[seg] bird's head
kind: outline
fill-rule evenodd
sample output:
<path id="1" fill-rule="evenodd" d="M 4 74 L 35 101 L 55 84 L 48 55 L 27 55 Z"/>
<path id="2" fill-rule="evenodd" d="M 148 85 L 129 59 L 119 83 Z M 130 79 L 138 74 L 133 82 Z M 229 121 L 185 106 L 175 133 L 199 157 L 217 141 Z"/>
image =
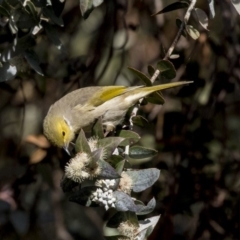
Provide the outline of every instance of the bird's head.
<path id="1" fill-rule="evenodd" d="M 44 135 L 55 145 L 61 148 L 64 148 L 65 151 L 69 153 L 68 148 L 70 142 L 74 139 L 75 135 L 71 125 L 69 121 L 63 116 L 54 116 L 50 114 L 48 114 L 44 120 L 43 128 L 44 130 Z"/>

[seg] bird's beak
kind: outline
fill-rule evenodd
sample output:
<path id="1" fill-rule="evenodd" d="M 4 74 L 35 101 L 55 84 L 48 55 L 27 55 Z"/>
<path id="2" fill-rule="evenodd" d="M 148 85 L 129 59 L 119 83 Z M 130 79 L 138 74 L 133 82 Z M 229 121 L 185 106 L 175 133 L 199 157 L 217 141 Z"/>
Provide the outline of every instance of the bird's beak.
<path id="1" fill-rule="evenodd" d="M 71 155 L 68 148 L 68 144 L 65 144 L 63 147 L 63 148 L 70 157 Z"/>

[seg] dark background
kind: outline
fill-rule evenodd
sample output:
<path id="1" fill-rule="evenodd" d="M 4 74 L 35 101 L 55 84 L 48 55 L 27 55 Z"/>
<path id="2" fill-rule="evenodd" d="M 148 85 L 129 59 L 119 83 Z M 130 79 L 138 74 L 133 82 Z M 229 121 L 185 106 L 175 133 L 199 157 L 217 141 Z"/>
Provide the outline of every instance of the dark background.
<path id="1" fill-rule="evenodd" d="M 183 18 L 185 10 L 179 10 L 154 17 L 149 16 L 173 1 L 107 1 L 93 11 L 86 21 L 81 16 L 78 1 L 67 0 L 62 13 L 64 27 L 54 26 L 64 47 L 60 51 L 48 38 L 43 30 L 37 35 L 34 49 L 38 56 L 44 76 L 37 75 L 19 56 L 13 60 L 19 62 L 17 75 L 14 80 L 0 83 L 0 239 L 6 240 L 19 239 L 60 239 L 64 240 L 79 239 L 100 239 L 103 223 L 107 216 L 102 209 L 82 207 L 74 203 L 68 202 L 60 187 L 60 182 L 68 156 L 61 150 L 51 146 L 42 135 L 42 122 L 50 105 L 66 93 L 77 88 L 92 85 L 133 85 L 142 84 L 127 70 L 128 65 L 146 73 L 149 64 L 154 66 L 171 44 L 178 30 L 175 23 L 176 18 Z M 166 102 L 163 107 L 150 104 L 141 108 L 140 113 L 150 121 L 148 128 L 136 129 L 142 137 L 141 144 L 156 149 L 160 152 L 153 160 L 141 163 L 135 162 L 133 167 L 142 169 L 153 167 L 161 169 L 161 176 L 152 188 L 137 196 L 146 203 L 154 196 L 157 201 L 157 206 L 152 216 L 161 214 L 160 220 L 149 239 L 196 239 L 200 240 L 215 239 L 235 240 L 240 238 L 240 201 L 239 197 L 240 185 L 240 117 L 239 112 L 240 104 L 239 83 L 240 27 L 238 14 L 229 1 L 220 0 L 215 2 L 216 17 L 209 20 L 209 31 L 204 30 L 193 17 L 189 20 L 200 32 L 200 38 L 195 41 L 190 38 L 181 37 L 173 53 L 179 54 L 179 58 L 172 61 L 177 71 L 176 80 L 191 80 L 195 82 L 188 86 L 163 92 Z M 209 14 L 207 1 L 198 1 L 197 6 Z M 9 44 L 3 41 L 0 46 L 1 51 Z M 61 10 L 61 4 L 56 12 Z"/>

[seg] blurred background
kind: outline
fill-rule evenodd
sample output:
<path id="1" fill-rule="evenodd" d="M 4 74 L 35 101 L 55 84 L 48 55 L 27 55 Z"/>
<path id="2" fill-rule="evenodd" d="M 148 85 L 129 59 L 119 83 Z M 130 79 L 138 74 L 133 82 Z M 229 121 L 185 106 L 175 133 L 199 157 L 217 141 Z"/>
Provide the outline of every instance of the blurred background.
<path id="1" fill-rule="evenodd" d="M 61 16 L 65 26 L 53 25 L 54 33 L 51 40 L 46 29 L 35 35 L 35 44 L 32 48 L 38 57 L 43 76 L 36 73 L 20 55 L 10 60 L 17 66 L 18 73 L 12 80 L 0 82 L 0 240 L 25 239 L 45 240 L 52 239 L 66 240 L 93 239 L 101 239 L 102 227 L 107 216 L 102 208 L 87 208 L 68 202 L 60 187 L 60 183 L 68 156 L 61 150 L 51 146 L 42 134 L 42 122 L 50 105 L 69 91 L 91 85 L 142 85 L 126 68 L 130 66 L 147 73 L 147 66 L 156 64 L 164 55 L 177 33 L 176 18 L 183 19 L 186 8 L 161 15 L 150 16 L 173 1 L 161 0 L 123 0 L 113 1 L 107 0 L 93 11 L 86 20 L 82 19 L 78 0 L 63 1 L 52 1 L 56 16 Z M 191 16 L 190 23 L 200 31 L 200 37 L 195 41 L 190 38 L 181 37 L 174 51 L 180 57 L 172 60 L 177 72 L 176 80 L 191 80 L 195 82 L 191 85 L 162 92 L 167 102 L 162 106 L 148 104 L 140 109 L 140 113 L 149 120 L 149 128 L 136 129 L 142 137 L 141 144 L 158 150 L 158 154 L 153 160 L 141 163 L 136 162 L 133 167 L 141 169 L 153 167 L 161 169 L 161 176 L 152 188 L 136 196 L 146 204 L 153 196 L 157 201 L 157 206 L 151 216 L 162 214 L 161 218 L 149 239 L 176 240 L 192 239 L 203 240 L 214 239 L 235 240 L 240 239 L 240 194 L 240 114 L 240 72 L 239 67 L 240 45 L 240 27 L 238 14 L 228 0 L 215 0 L 215 17 L 209 20 L 208 32 Z M 1 53 L 12 41 L 12 34 L 1 18 L 0 47 Z M 207 1 L 198 0 L 196 5 L 210 15 Z M 25 34 L 22 29 L 18 35 Z"/>

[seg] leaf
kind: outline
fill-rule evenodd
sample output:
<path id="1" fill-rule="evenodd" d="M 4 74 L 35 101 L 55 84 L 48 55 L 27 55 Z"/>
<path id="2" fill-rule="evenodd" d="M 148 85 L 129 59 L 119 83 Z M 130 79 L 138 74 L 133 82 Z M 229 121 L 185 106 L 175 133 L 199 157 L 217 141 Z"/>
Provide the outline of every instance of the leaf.
<path id="1" fill-rule="evenodd" d="M 240 13 L 240 0 L 231 0 L 231 2 L 238 13 L 239 15 Z"/>
<path id="2" fill-rule="evenodd" d="M 104 133 L 102 123 L 102 118 L 100 117 L 94 124 L 92 130 L 92 136 L 94 136 L 98 138 L 99 139 L 103 139 L 104 137 Z"/>
<path id="3" fill-rule="evenodd" d="M 215 15 L 214 0 L 208 0 L 210 13 L 210 17 L 212 20 L 215 16 Z"/>
<path id="4" fill-rule="evenodd" d="M 143 73 L 138 70 L 131 67 L 128 67 L 129 70 L 137 77 L 141 80 L 143 81 L 146 86 L 152 86 L 152 83 L 150 79 Z"/>
<path id="5" fill-rule="evenodd" d="M 128 130 L 120 130 L 122 131 L 118 131 L 117 134 L 120 137 L 124 138 L 125 140 L 120 143 L 119 146 L 123 146 L 124 147 L 128 145 L 131 145 L 139 141 L 140 137 L 138 134 L 132 131 Z"/>
<path id="6" fill-rule="evenodd" d="M 186 25 L 186 30 L 191 37 L 195 40 L 199 38 L 200 34 L 199 31 L 195 29 L 192 25 Z"/>
<path id="7" fill-rule="evenodd" d="M 165 101 L 160 91 L 156 92 L 155 92 L 151 94 L 144 98 L 147 100 L 147 101 L 153 104 L 157 104 L 160 105 L 164 104 Z"/>
<path id="8" fill-rule="evenodd" d="M 114 214 L 114 215 L 110 217 L 106 225 L 107 227 L 112 228 L 118 228 L 121 223 L 129 221 L 128 222 L 138 227 L 138 220 L 136 214 L 133 212 L 127 211 L 129 212 L 118 212 Z"/>
<path id="9" fill-rule="evenodd" d="M 3 51 L 2 55 L 0 55 L 0 61 L 6 62 L 12 58 L 17 56 L 25 52 L 28 48 L 32 47 L 35 43 L 35 41 L 31 35 L 25 35 L 24 37 L 17 39 L 19 38 L 15 38 L 13 44 L 11 45 Z"/>
<path id="10" fill-rule="evenodd" d="M 86 138 L 85 135 L 84 130 L 83 132 L 82 128 L 77 138 L 75 145 L 75 149 L 76 153 L 80 152 L 84 152 L 90 155 L 91 155 L 91 150 Z"/>
<path id="11" fill-rule="evenodd" d="M 39 19 L 38 14 L 34 5 L 31 1 L 27 1 L 26 9 L 30 14 L 36 25 L 38 25 L 39 21 Z"/>
<path id="12" fill-rule="evenodd" d="M 135 192 L 139 192 L 143 191 L 154 184 L 158 179 L 160 175 L 160 170 L 159 170 L 155 168 L 148 168 L 150 169 L 138 170 L 127 171 L 125 172 L 133 181 L 132 186 L 132 190 Z"/>
<path id="13" fill-rule="evenodd" d="M 180 28 L 182 23 L 182 20 L 178 19 L 176 19 L 176 24 L 178 28 Z M 186 30 L 185 29 L 181 32 L 182 36 L 184 36 L 186 39 L 187 35 Z"/>
<path id="14" fill-rule="evenodd" d="M 117 211 L 123 211 L 123 212 L 127 211 L 136 212 L 136 206 L 133 201 L 133 200 L 130 196 L 123 192 L 119 191 L 114 191 L 113 193 L 113 197 L 116 198 L 115 207 Z"/>
<path id="15" fill-rule="evenodd" d="M 105 156 L 106 158 L 110 157 L 116 148 L 120 145 L 122 145 L 119 143 L 123 142 L 124 138 L 122 137 L 106 137 L 108 138 L 99 139 L 98 142 L 98 147 L 105 148 L 103 149 L 107 152 L 105 152 Z"/>
<path id="16" fill-rule="evenodd" d="M 93 0 L 93 5 L 95 8 L 99 6 L 103 3 L 104 0 Z"/>
<path id="17" fill-rule="evenodd" d="M 0 4 L 0 14 L 4 16 L 10 17 L 10 13 L 2 6 Z"/>
<path id="18" fill-rule="evenodd" d="M 132 117 L 132 120 L 133 124 L 138 126 L 143 127 L 147 125 L 148 124 L 149 124 L 148 120 L 143 117 L 139 115 L 135 115 L 137 116 Z"/>
<path id="19" fill-rule="evenodd" d="M 176 77 L 176 71 L 174 66 L 170 61 L 166 60 L 160 60 L 157 64 L 157 69 L 161 72 L 161 76 L 163 76 L 168 79 L 172 79 Z"/>
<path id="20" fill-rule="evenodd" d="M 130 148 L 129 157 L 130 157 L 134 159 L 142 159 L 151 157 L 155 156 L 158 152 L 157 151 L 153 149 L 147 148 L 140 146 L 133 146 Z"/>
<path id="21" fill-rule="evenodd" d="M 59 38 L 59 35 L 56 29 L 50 24 L 44 21 L 42 21 L 41 25 L 43 26 L 44 30 L 45 30 L 48 37 L 56 47 L 60 50 L 64 47 L 63 46 Z"/>
<path id="22" fill-rule="evenodd" d="M 208 17 L 204 11 L 198 8 L 195 8 L 195 12 L 197 16 L 199 22 L 201 26 L 205 29 L 209 31 L 207 27 L 208 27 Z"/>
<path id="23" fill-rule="evenodd" d="M 122 235 L 114 235 L 112 236 L 104 236 L 104 239 L 107 240 L 121 240 L 119 239 L 124 240 L 131 240 L 130 237 L 129 237 Z"/>
<path id="24" fill-rule="evenodd" d="M 13 66 L 8 63 L 4 63 L 0 69 L 0 82 L 2 82 L 14 79 L 17 73 L 17 69 L 16 66 Z"/>
<path id="25" fill-rule="evenodd" d="M 67 179 L 64 175 L 63 179 L 62 179 L 60 184 L 62 189 L 64 193 L 72 191 L 72 189 L 79 185 L 80 184 L 76 182 L 68 178 Z"/>
<path id="26" fill-rule="evenodd" d="M 148 72 L 151 78 L 153 75 L 154 75 L 155 71 L 154 67 L 150 65 L 148 65 Z"/>
<path id="27" fill-rule="evenodd" d="M 85 187 L 71 194 L 68 200 L 71 202 L 74 202 L 84 206 L 90 206 L 94 207 L 95 206 L 100 206 L 94 202 L 90 200 L 92 193 L 96 191 L 98 187 L 94 186 L 88 186 L 90 187 Z"/>
<path id="28" fill-rule="evenodd" d="M 44 75 L 41 68 L 40 68 L 39 64 L 39 60 L 37 55 L 34 51 L 30 50 L 26 50 L 28 51 L 25 51 L 24 56 L 26 59 L 28 63 L 31 67 L 32 68 L 40 75 L 44 76 Z"/>
<path id="29" fill-rule="evenodd" d="M 137 206 L 137 210 L 136 214 L 139 215 L 145 215 L 150 213 L 154 210 L 156 206 L 156 202 L 155 198 L 152 198 L 145 207 L 145 205 L 135 205 Z"/>
<path id="30" fill-rule="evenodd" d="M 160 11 L 156 13 L 151 15 L 152 16 L 153 16 L 164 13 L 169 12 L 180 9 L 185 8 L 187 8 L 189 5 L 190 4 L 186 1 L 177 1 L 179 2 L 175 2 L 167 6 Z"/>
<path id="31" fill-rule="evenodd" d="M 172 56 L 171 54 L 169 58 L 172 59 L 176 59 L 180 57 L 179 54 L 172 54 Z"/>
<path id="32" fill-rule="evenodd" d="M 99 175 L 98 173 L 98 177 L 102 179 L 104 178 L 105 179 L 116 179 L 120 178 L 120 176 L 117 172 L 110 164 L 103 160 L 99 159 L 98 161 L 99 167 L 100 165 L 101 171 Z"/>
<path id="33" fill-rule="evenodd" d="M 63 21 L 61 17 L 57 17 L 55 14 L 54 10 L 53 10 L 52 6 L 49 5 L 43 8 L 43 15 L 50 19 L 52 22 L 62 27 L 64 26 L 64 25 Z"/>
<path id="34" fill-rule="evenodd" d="M 12 224 L 14 228 L 19 235 L 23 235 L 27 233 L 29 229 L 30 223 L 29 219 L 30 221 L 29 214 L 25 211 L 20 210 L 16 210 L 10 213 L 10 221 Z"/>
<path id="35" fill-rule="evenodd" d="M 160 218 L 160 214 L 159 216 L 156 216 L 142 220 L 139 221 L 140 227 L 139 226 L 137 237 L 138 235 L 138 239 L 147 239 L 148 237 L 152 232 Z"/>
<path id="36" fill-rule="evenodd" d="M 121 174 L 124 164 L 124 163 L 121 162 L 125 162 L 124 158 L 120 155 L 111 155 L 106 161 L 117 170 L 118 173 Z"/>
<path id="37" fill-rule="evenodd" d="M 90 14 L 93 10 L 94 8 L 93 4 L 93 0 L 80 0 L 80 7 L 81 13 L 84 19 L 87 19 Z"/>

